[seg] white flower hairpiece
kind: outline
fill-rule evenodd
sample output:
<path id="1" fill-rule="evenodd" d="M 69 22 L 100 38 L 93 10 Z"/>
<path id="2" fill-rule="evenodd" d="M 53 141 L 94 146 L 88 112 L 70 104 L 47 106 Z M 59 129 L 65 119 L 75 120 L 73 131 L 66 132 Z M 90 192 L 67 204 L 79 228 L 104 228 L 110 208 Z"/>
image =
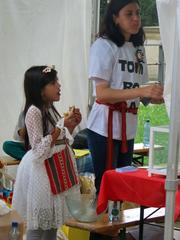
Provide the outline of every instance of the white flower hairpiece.
<path id="1" fill-rule="evenodd" d="M 47 65 L 43 70 L 42 72 L 44 73 L 48 73 L 51 72 L 52 69 L 55 69 L 55 65 Z"/>

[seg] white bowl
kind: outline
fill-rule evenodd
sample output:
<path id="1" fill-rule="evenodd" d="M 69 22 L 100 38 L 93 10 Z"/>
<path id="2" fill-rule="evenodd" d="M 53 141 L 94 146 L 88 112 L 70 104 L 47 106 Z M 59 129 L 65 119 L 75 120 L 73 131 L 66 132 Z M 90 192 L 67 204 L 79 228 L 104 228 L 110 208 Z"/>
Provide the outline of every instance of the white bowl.
<path id="1" fill-rule="evenodd" d="M 66 201 L 69 211 L 72 216 L 72 217 L 81 222 L 93 222 L 97 221 L 100 217 L 102 215 L 97 215 L 96 210 L 96 198 L 89 194 L 76 194 L 78 195 L 66 196 Z"/>

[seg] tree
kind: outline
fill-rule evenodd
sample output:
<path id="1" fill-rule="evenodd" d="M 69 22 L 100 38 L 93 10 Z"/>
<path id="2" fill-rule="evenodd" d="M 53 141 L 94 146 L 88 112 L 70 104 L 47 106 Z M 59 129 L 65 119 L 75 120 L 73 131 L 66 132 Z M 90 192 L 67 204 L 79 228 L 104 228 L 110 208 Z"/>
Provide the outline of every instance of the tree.
<path id="1" fill-rule="evenodd" d="M 142 22 L 143 26 L 157 26 L 158 24 L 158 18 L 156 6 L 156 1 L 154 0 L 139 0 L 141 7 L 141 12 Z"/>
<path id="2" fill-rule="evenodd" d="M 143 26 L 157 26 L 158 24 L 158 19 L 156 5 L 156 0 L 139 0 L 141 7 L 141 12 L 142 22 Z M 100 0 L 100 18 L 101 20 L 103 15 L 104 15 L 108 0 Z"/>

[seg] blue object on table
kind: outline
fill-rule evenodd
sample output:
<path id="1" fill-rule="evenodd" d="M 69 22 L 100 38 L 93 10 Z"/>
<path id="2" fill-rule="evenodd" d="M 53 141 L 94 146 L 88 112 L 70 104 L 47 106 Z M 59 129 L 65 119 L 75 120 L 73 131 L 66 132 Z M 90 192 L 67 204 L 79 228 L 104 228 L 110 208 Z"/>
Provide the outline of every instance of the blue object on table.
<path id="1" fill-rule="evenodd" d="M 116 168 L 116 172 L 122 173 L 125 172 L 130 172 L 137 171 L 138 168 L 134 166 L 124 166 L 126 167 Z"/>

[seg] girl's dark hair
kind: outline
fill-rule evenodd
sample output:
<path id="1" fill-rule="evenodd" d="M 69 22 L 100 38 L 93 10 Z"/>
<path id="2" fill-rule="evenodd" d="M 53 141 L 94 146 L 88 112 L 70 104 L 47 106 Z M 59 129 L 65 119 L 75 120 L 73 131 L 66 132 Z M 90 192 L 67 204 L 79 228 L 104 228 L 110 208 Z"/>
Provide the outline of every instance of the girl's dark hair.
<path id="1" fill-rule="evenodd" d="M 53 69 L 52 68 L 50 72 L 43 72 L 43 70 L 48 66 L 33 66 L 26 71 L 24 77 L 24 90 L 26 102 L 25 100 L 24 115 L 25 116 L 30 106 L 33 105 L 40 109 L 40 110 L 42 114 L 43 133 L 44 137 L 47 133 L 48 129 L 48 122 L 50 122 L 54 127 L 56 123 L 46 108 L 46 104 L 42 96 L 42 91 L 45 86 L 51 82 L 53 82 L 57 80 L 57 71 Z M 25 146 L 27 150 L 29 147 L 29 140 L 28 135 L 26 130 L 25 142 Z M 51 107 L 57 119 L 60 115 L 59 114 L 53 105 Z"/>
<path id="2" fill-rule="evenodd" d="M 125 39 L 122 33 L 121 32 L 120 28 L 116 25 L 114 21 L 113 16 L 117 16 L 120 10 L 121 9 L 128 4 L 133 2 L 139 4 L 138 0 L 111 0 L 107 7 L 106 12 L 104 16 L 104 18 L 100 27 L 100 30 L 98 36 L 103 38 L 107 38 L 109 39 L 113 42 L 119 47 L 120 47 L 125 43 Z M 136 34 L 131 35 L 131 37 L 129 41 L 132 42 L 135 47 L 139 46 L 143 46 L 145 38 L 145 34 L 143 29 L 142 27 L 138 30 L 140 31 Z"/>

